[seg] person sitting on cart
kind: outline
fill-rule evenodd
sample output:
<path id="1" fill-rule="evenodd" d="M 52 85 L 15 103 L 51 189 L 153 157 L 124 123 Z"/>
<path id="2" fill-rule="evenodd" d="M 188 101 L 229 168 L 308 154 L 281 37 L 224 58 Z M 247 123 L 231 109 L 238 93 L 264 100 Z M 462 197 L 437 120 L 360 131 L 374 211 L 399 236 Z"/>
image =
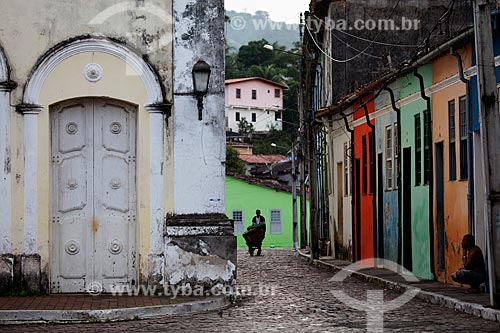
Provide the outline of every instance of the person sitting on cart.
<path id="1" fill-rule="evenodd" d="M 257 251 L 257 256 L 261 255 L 261 250 L 262 242 L 265 236 L 266 229 L 265 218 L 261 215 L 261 211 L 258 209 L 256 210 L 256 214 L 257 215 L 252 218 L 252 225 L 247 228 L 247 230 L 250 230 L 256 228 L 260 229 L 262 232 L 262 240 L 259 242 L 252 244 L 248 244 L 249 248 L 249 252 L 252 257 L 255 249 L 256 247 Z"/>

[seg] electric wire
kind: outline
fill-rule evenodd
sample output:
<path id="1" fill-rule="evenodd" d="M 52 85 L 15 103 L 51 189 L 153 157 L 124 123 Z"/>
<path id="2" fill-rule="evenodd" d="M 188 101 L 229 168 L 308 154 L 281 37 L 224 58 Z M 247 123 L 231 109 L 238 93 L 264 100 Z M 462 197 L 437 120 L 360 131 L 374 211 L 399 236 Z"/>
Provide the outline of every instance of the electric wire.
<path id="1" fill-rule="evenodd" d="M 378 38 L 381 35 L 382 31 L 379 31 L 377 35 L 373 41 L 362 51 L 356 55 L 348 59 L 342 60 L 333 58 L 331 55 L 324 51 L 322 47 L 320 47 L 318 43 L 309 28 L 307 24 L 305 26 L 313 42 L 320 52 L 321 52 L 331 60 L 337 63 L 347 63 L 352 61 L 356 59 L 365 53 L 368 49 L 372 47 L 374 43 Z M 391 12 L 389 16 L 389 19 L 391 19 L 395 11 L 399 5 L 401 1 L 402 0 L 398 0 L 394 7 L 393 7 Z"/>
<path id="2" fill-rule="evenodd" d="M 367 42 L 372 42 L 375 44 L 387 46 L 399 47 L 408 48 L 415 48 L 420 46 L 421 45 L 411 44 L 397 44 L 382 42 L 374 40 L 372 40 L 351 34 L 341 29 L 334 27 L 333 31 L 334 30 L 344 34 L 350 37 L 361 40 Z M 313 16 L 321 22 L 322 22 L 326 24 L 325 21 L 315 15 Z"/>

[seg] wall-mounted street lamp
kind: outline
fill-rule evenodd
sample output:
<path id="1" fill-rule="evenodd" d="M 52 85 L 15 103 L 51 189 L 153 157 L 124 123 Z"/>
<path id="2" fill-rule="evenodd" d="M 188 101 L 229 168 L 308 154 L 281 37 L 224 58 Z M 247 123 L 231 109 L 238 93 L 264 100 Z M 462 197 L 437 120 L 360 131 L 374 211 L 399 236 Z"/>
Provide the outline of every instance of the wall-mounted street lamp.
<path id="1" fill-rule="evenodd" d="M 264 48 L 271 51 L 275 51 L 285 53 L 291 54 L 297 56 L 301 56 L 301 53 L 298 53 L 285 50 L 277 49 L 275 49 L 273 45 L 267 44 L 262 47 Z"/>
<path id="2" fill-rule="evenodd" d="M 203 97 L 207 94 L 209 81 L 211 73 L 211 66 L 204 61 L 200 59 L 193 67 L 192 71 L 193 79 L 194 94 L 197 98 L 198 104 L 198 118 L 201 122 L 202 119 L 203 103 Z"/>

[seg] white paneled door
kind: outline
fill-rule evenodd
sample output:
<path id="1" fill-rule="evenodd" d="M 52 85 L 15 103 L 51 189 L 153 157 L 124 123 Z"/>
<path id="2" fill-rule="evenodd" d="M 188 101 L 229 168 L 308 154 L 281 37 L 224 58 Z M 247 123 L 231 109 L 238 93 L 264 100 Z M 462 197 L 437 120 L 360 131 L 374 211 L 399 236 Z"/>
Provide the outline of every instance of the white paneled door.
<path id="1" fill-rule="evenodd" d="M 110 99 L 87 98 L 62 102 L 51 107 L 51 163 L 51 211 L 52 221 L 51 241 L 52 245 L 51 262 L 51 292 L 61 293 L 84 292 L 92 285 L 100 284 L 106 293 L 114 286 L 129 286 L 135 283 L 136 242 L 136 107 Z"/>

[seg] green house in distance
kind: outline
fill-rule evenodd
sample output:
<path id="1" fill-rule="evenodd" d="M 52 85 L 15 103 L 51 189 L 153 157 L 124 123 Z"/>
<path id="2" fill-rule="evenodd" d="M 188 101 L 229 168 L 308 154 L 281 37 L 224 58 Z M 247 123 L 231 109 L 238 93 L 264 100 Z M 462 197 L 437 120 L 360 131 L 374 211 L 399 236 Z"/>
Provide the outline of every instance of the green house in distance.
<path id="1" fill-rule="evenodd" d="M 226 176 L 226 213 L 228 217 L 234 220 L 234 228 L 237 239 L 237 245 L 240 249 L 247 246 L 241 234 L 250 226 L 257 209 L 261 209 L 261 215 L 265 217 L 267 230 L 263 244 L 263 248 L 293 248 L 292 201 L 291 187 L 280 185 L 273 181 L 235 175 L 233 176 Z M 299 240 L 300 238 L 300 199 L 298 196 L 297 201 L 297 211 L 299 227 Z M 309 217 L 307 220 L 307 226 L 309 223 Z M 306 206 L 309 207 L 309 201 Z"/>

